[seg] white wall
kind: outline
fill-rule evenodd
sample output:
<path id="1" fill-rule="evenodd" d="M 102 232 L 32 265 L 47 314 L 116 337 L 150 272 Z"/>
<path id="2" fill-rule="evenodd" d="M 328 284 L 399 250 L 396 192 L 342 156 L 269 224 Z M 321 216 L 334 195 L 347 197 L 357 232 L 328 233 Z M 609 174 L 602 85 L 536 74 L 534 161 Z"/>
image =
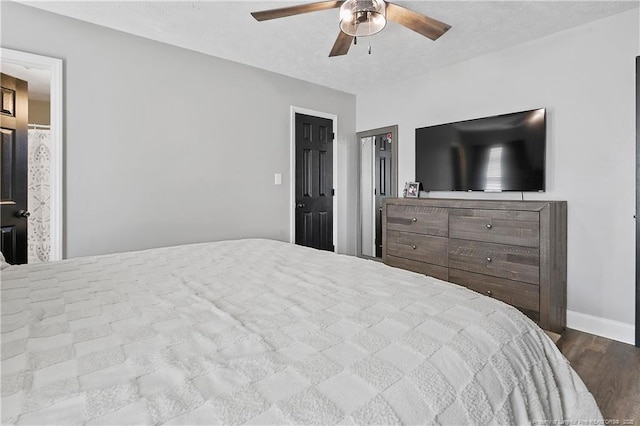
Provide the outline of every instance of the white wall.
<path id="1" fill-rule="evenodd" d="M 342 252 L 355 253 L 356 170 L 348 164 L 355 164 L 355 96 L 316 85 L 60 16 L 11 2 L 2 2 L 2 47 L 64 59 L 65 72 L 65 256 L 69 257 L 194 242 L 245 237 L 264 237 L 289 240 L 289 121 L 291 105 L 338 115 L 339 192 L 338 248 Z M 275 172 L 282 173 L 282 185 L 274 186 Z"/>
<path id="2" fill-rule="evenodd" d="M 414 79 L 368 92 L 357 99 L 357 131 L 393 124 L 399 124 L 399 186 L 414 179 L 414 128 L 455 121 L 542 107 L 547 107 L 548 127 L 547 168 L 547 192 L 543 194 L 524 193 L 525 199 L 568 200 L 568 296 L 569 326 L 580 328 L 594 318 L 612 320 L 610 337 L 633 342 L 635 276 L 635 57 L 640 54 L 638 24 L 638 9 L 568 30 L 522 45 L 444 68 Z M 522 194 L 435 193 L 430 196 L 519 199 Z M 385 99 L 385 108 L 379 108 L 379 99 Z M 598 332 L 593 326 L 588 331 Z"/>

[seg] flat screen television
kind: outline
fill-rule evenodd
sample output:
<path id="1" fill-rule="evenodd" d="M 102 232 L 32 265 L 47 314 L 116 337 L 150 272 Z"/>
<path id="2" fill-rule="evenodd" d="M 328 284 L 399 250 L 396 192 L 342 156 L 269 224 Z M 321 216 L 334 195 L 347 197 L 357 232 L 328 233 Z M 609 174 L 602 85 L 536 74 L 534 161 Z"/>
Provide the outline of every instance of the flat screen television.
<path id="1" fill-rule="evenodd" d="M 541 192 L 545 190 L 546 109 L 532 110 L 426 127 L 416 129 L 415 138 L 415 161 L 416 181 L 420 183 L 424 191 L 480 191 L 491 192 L 514 191 L 536 191 Z"/>

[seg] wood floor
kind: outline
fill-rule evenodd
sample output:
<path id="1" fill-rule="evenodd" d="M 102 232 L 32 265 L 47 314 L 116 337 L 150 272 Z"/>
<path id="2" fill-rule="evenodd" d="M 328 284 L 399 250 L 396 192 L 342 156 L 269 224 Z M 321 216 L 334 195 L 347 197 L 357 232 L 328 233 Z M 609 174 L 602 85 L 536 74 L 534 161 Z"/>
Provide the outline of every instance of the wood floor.
<path id="1" fill-rule="evenodd" d="M 567 328 L 557 343 L 561 351 L 569 361 L 594 396 L 601 410 L 604 419 L 612 419 L 610 423 L 605 424 L 633 425 L 640 426 L 640 348 L 601 337 L 573 330 Z"/>

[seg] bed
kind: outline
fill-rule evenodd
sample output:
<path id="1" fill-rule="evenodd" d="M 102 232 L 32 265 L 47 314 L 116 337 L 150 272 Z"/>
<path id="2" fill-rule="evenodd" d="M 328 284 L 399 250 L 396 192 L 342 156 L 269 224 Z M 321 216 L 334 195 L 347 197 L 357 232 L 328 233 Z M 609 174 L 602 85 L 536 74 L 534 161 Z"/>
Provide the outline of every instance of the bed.
<path id="1" fill-rule="evenodd" d="M 66 260 L 54 263 L 5 267 L 1 272 L 1 308 L 2 424 L 531 424 L 548 424 L 552 421 L 595 422 L 602 419 L 594 399 L 550 339 L 535 324 L 512 307 L 456 285 L 375 262 L 269 240 L 249 239 L 163 248 Z"/>

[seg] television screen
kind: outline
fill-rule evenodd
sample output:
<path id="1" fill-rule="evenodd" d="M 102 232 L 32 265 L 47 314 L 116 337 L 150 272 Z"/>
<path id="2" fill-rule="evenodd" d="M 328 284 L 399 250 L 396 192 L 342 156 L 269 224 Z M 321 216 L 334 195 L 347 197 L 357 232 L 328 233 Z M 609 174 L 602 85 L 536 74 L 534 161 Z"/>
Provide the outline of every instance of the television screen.
<path id="1" fill-rule="evenodd" d="M 424 191 L 485 191 L 490 192 L 513 191 L 545 191 L 545 181 L 546 109 L 533 110 L 433 126 L 416 129 L 415 139 L 416 171 L 416 181 L 421 183 Z"/>

